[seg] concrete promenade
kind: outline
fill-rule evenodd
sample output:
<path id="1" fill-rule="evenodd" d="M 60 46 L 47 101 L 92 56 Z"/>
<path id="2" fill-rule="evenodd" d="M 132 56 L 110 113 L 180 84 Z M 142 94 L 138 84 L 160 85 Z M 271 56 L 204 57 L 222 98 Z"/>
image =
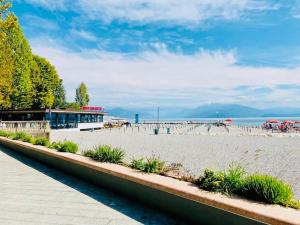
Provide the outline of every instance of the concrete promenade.
<path id="1" fill-rule="evenodd" d="M 75 178 L 45 166 L 32 160 L 17 154 L 0 146 L 0 225 L 10 224 L 25 225 L 60 224 L 58 225 L 69 224 L 87 224 L 85 225 L 102 224 L 166 224 L 170 225 L 175 224 L 184 224 L 180 221 L 177 221 L 163 214 L 141 205 L 122 198 L 106 190 L 93 186 Z"/>

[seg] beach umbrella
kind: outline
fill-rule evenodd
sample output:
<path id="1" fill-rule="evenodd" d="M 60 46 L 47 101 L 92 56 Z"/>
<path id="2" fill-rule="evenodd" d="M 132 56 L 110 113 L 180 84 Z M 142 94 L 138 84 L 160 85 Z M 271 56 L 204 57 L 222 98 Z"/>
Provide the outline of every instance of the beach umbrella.
<path id="1" fill-rule="evenodd" d="M 226 119 L 225 122 L 233 122 L 233 120 L 231 119 Z"/>
<path id="2" fill-rule="evenodd" d="M 268 119 L 267 123 L 278 123 L 280 121 L 273 119 L 269 120 Z"/>
<path id="3" fill-rule="evenodd" d="M 289 124 L 293 124 L 295 122 L 288 120 L 286 120 L 282 123 Z"/>

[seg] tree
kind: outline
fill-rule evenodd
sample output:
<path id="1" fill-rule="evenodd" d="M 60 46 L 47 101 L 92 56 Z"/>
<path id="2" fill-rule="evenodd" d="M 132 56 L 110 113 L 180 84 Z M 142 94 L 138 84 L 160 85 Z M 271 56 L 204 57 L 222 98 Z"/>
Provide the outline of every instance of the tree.
<path id="1" fill-rule="evenodd" d="M 57 73 L 55 68 L 44 58 L 33 54 L 34 63 L 33 63 L 31 76 L 34 89 L 35 89 L 33 101 L 33 108 L 50 108 L 54 106 L 56 102 L 60 102 L 65 98 L 64 93 L 61 89 L 62 89 L 62 82 Z M 58 93 L 58 89 L 60 89 L 59 91 Z"/>
<path id="2" fill-rule="evenodd" d="M 6 30 L 9 29 L 10 25 L 9 21 L 6 18 L 8 9 L 10 8 L 11 4 L 7 2 L 4 0 L 0 0 L 0 82 L 0 109 L 6 109 L 10 108 L 11 104 L 10 99 L 12 92 L 12 68 L 13 70 L 12 52 L 10 48 L 9 48 L 7 35 L 6 34 Z"/>
<path id="3" fill-rule="evenodd" d="M 9 12 L 9 8 L 11 7 L 11 3 L 6 0 L 0 0 L 0 109 L 8 109 L 21 110 L 35 108 L 63 107 L 65 104 L 65 91 L 61 80 L 54 67 L 44 58 L 32 54 L 30 46 L 24 35 L 17 18 L 15 15 Z"/>
<path id="4" fill-rule="evenodd" d="M 11 104 L 10 99 L 12 92 L 12 69 L 13 64 L 12 57 L 12 53 L 10 49 L 7 44 L 7 38 L 4 32 L 1 31 L 2 23 L 0 23 L 0 82 L 0 109 L 6 109 L 10 108 Z"/>
<path id="5" fill-rule="evenodd" d="M 16 15 L 10 14 L 6 18 L 10 26 L 5 32 L 7 36 L 7 42 L 11 50 L 12 54 L 13 67 L 12 72 L 13 80 L 13 89 L 11 97 L 11 103 L 13 109 L 26 109 L 31 108 L 32 104 L 33 91 L 31 77 L 31 69 L 33 62 L 33 60 L 30 46 L 25 37 L 19 24 Z"/>
<path id="6" fill-rule="evenodd" d="M 57 108 L 61 108 L 66 107 L 66 105 L 65 90 L 62 83 L 62 81 L 60 78 L 59 86 L 58 84 L 54 90 L 54 96 L 55 98 L 54 103 L 54 107 Z"/>
<path id="7" fill-rule="evenodd" d="M 83 106 L 85 106 L 89 104 L 89 97 L 85 83 L 82 82 L 76 90 L 76 97 L 75 99 L 76 103 L 82 107 Z"/>
<path id="8" fill-rule="evenodd" d="M 6 0 L 0 0 L 0 16 L 3 20 L 3 16 L 4 18 L 8 12 L 8 9 L 12 8 L 11 7 L 11 2 L 10 2 Z"/>
<path id="9" fill-rule="evenodd" d="M 80 105 L 78 103 L 74 102 L 69 102 L 67 103 L 66 104 L 66 108 L 69 109 L 76 110 L 80 110 Z"/>

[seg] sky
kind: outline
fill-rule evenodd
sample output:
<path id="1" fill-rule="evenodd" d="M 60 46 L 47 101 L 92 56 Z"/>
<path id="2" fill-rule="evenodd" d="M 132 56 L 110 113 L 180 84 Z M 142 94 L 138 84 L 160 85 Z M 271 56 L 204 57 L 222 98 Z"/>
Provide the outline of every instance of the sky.
<path id="1" fill-rule="evenodd" d="M 300 0 L 125 0 L 13 0 L 13 12 L 18 16 L 24 32 L 31 45 L 33 52 L 48 59 L 56 68 L 64 83 L 69 101 L 74 101 L 75 89 L 82 81 L 87 84 L 91 100 L 90 105 L 98 105 L 106 107 L 147 108 L 158 107 L 173 108 L 196 107 L 200 105 L 213 103 L 240 104 L 261 108 L 284 106 L 293 107 L 300 105 L 300 26 Z"/>

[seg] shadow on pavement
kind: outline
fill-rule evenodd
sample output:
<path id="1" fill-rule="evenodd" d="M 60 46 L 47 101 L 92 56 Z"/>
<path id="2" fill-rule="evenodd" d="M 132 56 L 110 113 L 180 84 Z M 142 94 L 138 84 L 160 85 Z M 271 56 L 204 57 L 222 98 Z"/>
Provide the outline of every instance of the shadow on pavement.
<path id="1" fill-rule="evenodd" d="M 105 189 L 95 186 L 79 179 L 68 174 L 63 173 L 53 168 L 44 165 L 25 156 L 20 154 L 1 146 L 0 151 L 12 157 L 22 163 L 66 185 L 86 195 L 111 208 L 139 222 L 143 224 L 172 225 L 186 224 L 186 223 L 159 212 L 156 211 L 138 203 L 131 201 Z M 150 213 L 151 219 L 149 216 Z"/>

